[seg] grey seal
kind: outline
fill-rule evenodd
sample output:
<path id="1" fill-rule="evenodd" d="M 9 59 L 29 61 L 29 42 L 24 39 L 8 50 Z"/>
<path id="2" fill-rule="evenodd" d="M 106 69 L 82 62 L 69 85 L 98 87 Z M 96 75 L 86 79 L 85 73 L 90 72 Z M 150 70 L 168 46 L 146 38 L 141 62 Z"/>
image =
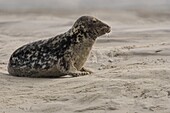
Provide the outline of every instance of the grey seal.
<path id="1" fill-rule="evenodd" d="M 10 75 L 24 77 L 59 77 L 67 75 L 71 75 L 73 77 L 85 75 L 92 73 L 90 70 L 84 68 L 83 66 L 88 57 L 93 45 L 95 42 L 96 38 L 100 36 L 110 32 L 111 31 L 111 27 L 92 16 L 83 16 L 76 20 L 76 21 L 73 25 L 71 29 L 70 29 L 66 32 L 51 38 L 45 40 L 41 40 L 37 41 L 24 45 L 16 50 L 11 56 L 9 60 L 8 67 L 8 71 Z"/>

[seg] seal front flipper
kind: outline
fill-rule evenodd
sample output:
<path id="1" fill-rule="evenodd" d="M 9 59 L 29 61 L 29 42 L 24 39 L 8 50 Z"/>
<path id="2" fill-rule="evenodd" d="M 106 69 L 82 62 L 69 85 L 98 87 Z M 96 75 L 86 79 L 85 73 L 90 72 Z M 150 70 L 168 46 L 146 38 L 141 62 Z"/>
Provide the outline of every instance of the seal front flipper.
<path id="1" fill-rule="evenodd" d="M 83 67 L 82 67 L 83 68 L 79 71 L 88 72 L 91 74 L 94 72 L 87 68 Z"/>
<path id="2" fill-rule="evenodd" d="M 71 60 L 67 62 L 65 62 L 65 66 L 67 66 L 67 70 L 63 70 L 62 74 L 63 73 L 66 75 L 72 75 L 70 76 L 75 77 L 82 76 L 90 74 L 90 72 L 82 71 L 77 70 L 77 69 L 74 65 L 74 64 Z M 66 69 L 66 68 L 65 67 L 65 69 Z"/>
<path id="3" fill-rule="evenodd" d="M 81 76 L 88 75 L 91 73 L 87 72 L 77 71 L 73 72 L 68 72 L 68 75 L 72 75 L 70 76 L 75 77 Z"/>

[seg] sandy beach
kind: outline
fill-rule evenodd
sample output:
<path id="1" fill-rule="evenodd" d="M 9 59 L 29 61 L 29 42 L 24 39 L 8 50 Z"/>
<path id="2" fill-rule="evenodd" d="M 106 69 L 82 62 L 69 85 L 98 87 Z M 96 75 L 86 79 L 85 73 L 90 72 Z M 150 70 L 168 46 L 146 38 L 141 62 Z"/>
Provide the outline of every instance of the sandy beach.
<path id="1" fill-rule="evenodd" d="M 22 14 L 1 13 L 0 16 L 0 98 L 0 113 L 170 113 L 170 13 L 166 12 L 158 12 L 126 11 L 118 12 L 103 10 L 101 11 L 95 11 L 88 13 L 78 13 L 73 15 L 47 14 L 34 14 L 30 13 L 28 14 L 20 13 Z M 112 27 L 112 32 L 98 38 L 85 65 L 86 67 L 91 68 L 94 72 L 93 74 L 86 76 L 72 78 L 68 76 L 61 78 L 31 78 L 10 76 L 7 71 L 7 66 L 9 58 L 13 51 L 25 44 L 38 40 L 50 38 L 66 31 L 71 27 L 75 20 L 82 15 L 92 15 L 107 23 Z"/>

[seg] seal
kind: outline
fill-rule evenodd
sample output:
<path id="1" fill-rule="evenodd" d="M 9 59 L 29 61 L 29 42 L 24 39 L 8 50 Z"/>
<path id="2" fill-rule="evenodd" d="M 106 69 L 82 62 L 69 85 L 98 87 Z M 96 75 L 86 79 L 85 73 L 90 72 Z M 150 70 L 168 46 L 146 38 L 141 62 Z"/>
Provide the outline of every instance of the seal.
<path id="1" fill-rule="evenodd" d="M 71 29 L 64 33 L 48 39 L 36 41 L 25 45 L 17 49 L 11 56 L 9 60 L 8 67 L 8 71 L 10 75 L 24 77 L 60 77 L 66 75 L 70 75 L 74 77 L 85 75 L 92 73 L 90 70 L 84 68 L 83 66 L 88 57 L 93 45 L 95 42 L 96 38 L 100 36 L 110 32 L 111 30 L 110 26 L 102 22 L 94 17 L 88 16 L 82 16 L 74 23 Z"/>

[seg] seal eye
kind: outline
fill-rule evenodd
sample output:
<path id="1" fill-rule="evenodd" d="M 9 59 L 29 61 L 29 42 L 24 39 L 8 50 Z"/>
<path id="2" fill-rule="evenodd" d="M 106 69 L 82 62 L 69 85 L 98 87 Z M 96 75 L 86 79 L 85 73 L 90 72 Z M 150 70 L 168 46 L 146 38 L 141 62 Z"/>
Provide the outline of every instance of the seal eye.
<path id="1" fill-rule="evenodd" d="M 98 21 L 94 20 L 93 19 L 93 23 L 96 23 Z"/>
<path id="2" fill-rule="evenodd" d="M 92 21 L 94 24 L 98 21 L 94 18 L 93 17 Z"/>

